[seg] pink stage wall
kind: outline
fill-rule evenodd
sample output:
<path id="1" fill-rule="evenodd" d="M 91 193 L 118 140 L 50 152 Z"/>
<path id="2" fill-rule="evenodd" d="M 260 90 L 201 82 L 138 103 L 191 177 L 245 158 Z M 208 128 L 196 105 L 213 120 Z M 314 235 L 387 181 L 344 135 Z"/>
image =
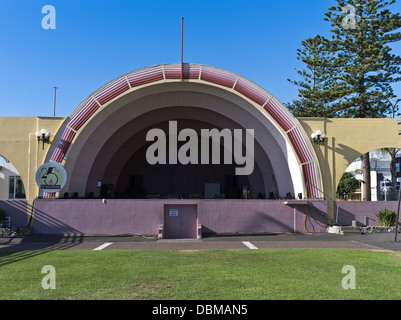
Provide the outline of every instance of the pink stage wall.
<path id="1" fill-rule="evenodd" d="M 325 232 L 327 227 L 323 218 L 314 210 L 310 213 L 305 206 L 297 208 L 285 205 L 285 201 L 259 200 L 179 200 L 175 199 L 159 200 L 151 199 L 147 200 L 109 199 L 104 200 L 100 199 L 64 200 L 60 199 L 52 200 L 35 200 L 35 217 L 33 227 L 33 231 L 38 234 L 140 234 L 157 235 L 164 218 L 164 205 L 174 205 L 178 207 L 182 205 L 197 205 L 198 224 L 201 224 L 203 233 L 262 232 Z"/>
<path id="2" fill-rule="evenodd" d="M 197 223 L 202 225 L 202 234 L 214 233 L 291 232 L 301 233 L 310 232 L 326 232 L 327 228 L 326 220 L 315 210 L 304 204 L 286 204 L 286 200 L 185 200 L 169 199 L 165 200 L 101 199 L 58 199 L 53 200 L 37 199 L 35 203 L 35 215 L 33 227 L 34 234 L 137 234 L 158 235 L 159 226 L 163 225 L 165 205 L 179 207 L 183 205 L 197 205 Z M 339 223 L 343 225 L 350 225 L 354 219 L 361 225 L 368 221 L 368 225 L 375 226 L 379 225 L 375 214 L 380 210 L 386 207 L 393 210 L 397 210 L 397 202 L 338 202 Z M 317 200 L 313 203 L 322 210 L 326 210 L 326 202 Z"/>
<path id="3" fill-rule="evenodd" d="M 306 206 L 293 207 L 286 205 L 285 201 L 279 200 L 181 200 L 174 199 L 162 200 L 86 199 L 78 200 L 70 199 L 66 200 L 59 199 L 55 200 L 35 200 L 35 217 L 33 227 L 34 233 L 41 234 L 138 234 L 158 235 L 159 225 L 163 225 L 164 213 L 164 205 L 174 205 L 178 208 L 183 205 L 197 205 L 198 223 L 202 225 L 202 234 L 213 233 L 254 232 L 325 232 L 327 227 L 325 220 L 314 210 L 309 211 Z"/>

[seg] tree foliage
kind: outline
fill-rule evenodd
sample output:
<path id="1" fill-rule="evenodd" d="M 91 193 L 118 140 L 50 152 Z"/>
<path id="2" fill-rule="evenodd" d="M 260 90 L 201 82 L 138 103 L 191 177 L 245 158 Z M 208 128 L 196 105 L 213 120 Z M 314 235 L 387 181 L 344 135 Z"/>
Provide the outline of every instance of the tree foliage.
<path id="1" fill-rule="evenodd" d="M 393 53 L 390 44 L 401 40 L 401 33 L 395 31 L 401 27 L 401 18 L 399 13 L 392 13 L 388 8 L 396 1 L 372 0 L 336 0 L 337 5 L 329 8 L 325 16 L 325 20 L 331 23 L 331 40 L 318 35 L 302 41 L 303 48 L 297 50 L 297 59 L 304 63 L 305 70 L 296 70 L 301 79 L 297 81 L 288 79 L 288 81 L 299 87 L 299 99 L 288 103 L 287 107 L 295 116 L 330 117 L 345 117 L 370 118 L 383 117 L 393 111 L 389 99 L 395 97 L 392 84 L 401 80 L 401 57 Z"/>
<path id="2" fill-rule="evenodd" d="M 388 8 L 397 1 L 373 0 L 336 0 L 336 5 L 329 8 L 324 19 L 331 24 L 331 39 L 326 39 L 319 36 L 302 41 L 303 49 L 298 50 L 298 57 L 305 65 L 305 70 L 296 72 L 304 79 L 300 81 L 288 80 L 299 87 L 299 98 L 286 105 L 295 116 L 364 118 L 374 118 L 383 117 L 394 112 L 390 99 L 395 97 L 392 85 L 401 80 L 401 57 L 393 53 L 390 44 L 401 40 L 401 33 L 396 31 L 401 27 L 401 20 L 400 13 L 392 13 Z M 362 156 L 364 182 L 370 187 L 370 172 L 369 153 Z M 371 201 L 370 188 L 364 188 L 363 200 Z"/>
<path id="3" fill-rule="evenodd" d="M 297 117 L 335 117 L 336 113 L 332 103 L 338 98 L 337 84 L 334 79 L 332 66 L 334 61 L 334 56 L 329 52 L 330 42 L 325 38 L 318 35 L 302 41 L 303 49 L 297 49 L 297 59 L 305 64 L 305 70 L 297 70 L 298 75 L 303 79 L 298 81 L 288 79 L 289 82 L 299 87 L 299 100 L 293 100 L 292 103 L 287 104 L 288 109 Z"/>
<path id="4" fill-rule="evenodd" d="M 401 40 L 401 32 L 394 32 L 401 27 L 401 18 L 399 13 L 393 13 L 387 8 L 396 2 L 395 1 L 371 0 L 351 0 L 345 1 L 337 0 L 337 5 L 329 8 L 325 20 L 331 23 L 331 28 L 330 52 L 335 55 L 333 66 L 338 72 L 336 78 L 340 86 L 342 100 L 338 104 L 337 115 L 341 117 L 376 118 L 384 116 L 391 111 L 391 106 L 387 99 L 395 97 L 391 84 L 401 80 L 401 57 L 393 54 L 391 47 L 387 45 Z"/>
<path id="5" fill-rule="evenodd" d="M 360 182 L 355 178 L 353 174 L 349 172 L 345 172 L 341 178 L 337 189 L 337 193 L 338 195 L 349 194 L 355 192 L 360 186 Z"/>

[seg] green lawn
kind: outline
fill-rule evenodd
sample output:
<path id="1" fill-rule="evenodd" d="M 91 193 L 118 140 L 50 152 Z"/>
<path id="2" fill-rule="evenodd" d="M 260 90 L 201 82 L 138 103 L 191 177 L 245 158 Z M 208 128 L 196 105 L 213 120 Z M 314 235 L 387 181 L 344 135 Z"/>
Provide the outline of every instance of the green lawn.
<path id="1" fill-rule="evenodd" d="M 342 299 L 401 299 L 401 255 L 393 252 L 343 249 L 287 249 L 285 250 L 218 250 L 196 251 L 116 251 L 109 250 L 97 251 L 46 251 L 0 252 L 0 300 L 9 299 L 135 299 L 226 300 L 244 299 L 253 300 L 293 299 L 299 300 Z M 56 289 L 42 289 L 42 280 L 45 275 L 41 272 L 44 265 L 53 265 L 56 271 Z M 341 272 L 344 265 L 352 265 L 356 272 L 356 289 L 342 289 L 342 280 L 346 275 Z"/>

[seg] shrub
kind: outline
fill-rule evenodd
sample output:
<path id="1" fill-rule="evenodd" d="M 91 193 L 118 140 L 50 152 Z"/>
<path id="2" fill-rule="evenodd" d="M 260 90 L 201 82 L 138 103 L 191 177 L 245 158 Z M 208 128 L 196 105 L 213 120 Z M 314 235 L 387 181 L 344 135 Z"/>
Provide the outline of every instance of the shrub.
<path id="1" fill-rule="evenodd" d="M 397 213 L 396 212 L 386 208 L 383 210 L 379 211 L 376 215 L 378 218 L 382 226 L 394 226 L 395 224 L 396 217 Z"/>

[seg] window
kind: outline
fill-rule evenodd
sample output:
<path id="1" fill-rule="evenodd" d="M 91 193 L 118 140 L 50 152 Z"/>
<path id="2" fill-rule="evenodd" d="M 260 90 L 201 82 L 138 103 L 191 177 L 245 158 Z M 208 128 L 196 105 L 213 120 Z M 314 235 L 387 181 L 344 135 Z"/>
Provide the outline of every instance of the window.
<path id="1" fill-rule="evenodd" d="M 20 176 L 10 176 L 9 179 L 9 199 L 24 199 L 26 198 L 25 189 L 22 180 Z"/>
<path id="2" fill-rule="evenodd" d="M 15 176 L 10 176 L 9 179 L 9 199 L 15 199 Z"/>

